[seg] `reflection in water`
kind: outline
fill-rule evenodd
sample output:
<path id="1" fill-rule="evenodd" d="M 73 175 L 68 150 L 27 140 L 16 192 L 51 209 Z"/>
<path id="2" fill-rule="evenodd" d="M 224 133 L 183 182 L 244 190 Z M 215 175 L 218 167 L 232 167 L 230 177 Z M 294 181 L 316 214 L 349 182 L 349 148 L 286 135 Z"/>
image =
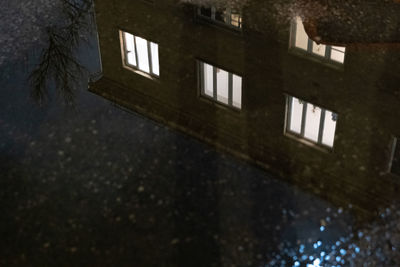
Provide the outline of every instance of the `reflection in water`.
<path id="1" fill-rule="evenodd" d="M 88 15 L 92 9 L 92 0 L 86 0 L 76 1 L 74 0 L 60 0 L 60 6 L 64 17 L 56 18 L 60 21 L 54 22 L 54 25 L 46 27 L 48 42 L 47 46 L 42 52 L 40 61 L 29 77 L 32 84 L 32 96 L 40 105 L 44 102 L 48 96 L 48 89 L 50 80 L 54 82 L 58 93 L 62 95 L 63 100 L 68 104 L 73 104 L 76 89 L 79 85 L 79 80 L 85 69 L 78 61 L 75 57 L 76 50 L 83 38 L 82 38 L 90 28 L 87 24 Z"/>
<path id="2" fill-rule="evenodd" d="M 299 48 L 309 53 L 320 56 L 327 60 L 330 60 L 342 63 L 344 62 L 345 54 L 345 47 L 335 46 L 327 46 L 322 44 L 318 44 L 314 41 L 309 38 L 304 28 L 303 23 L 300 17 L 296 16 L 292 23 L 292 42 L 291 46 L 295 48 Z"/>
<path id="3" fill-rule="evenodd" d="M 159 67 L 158 48 L 158 44 L 149 41 L 137 36 L 135 36 L 129 33 L 121 31 L 121 44 L 123 45 L 122 54 L 124 58 L 123 62 L 128 68 L 130 67 L 144 72 L 152 75 L 159 76 Z"/>
<path id="4" fill-rule="evenodd" d="M 355 227 L 351 218 L 358 216 L 359 222 L 398 198 L 399 150 L 397 138 L 400 134 L 398 101 L 387 87 L 398 85 L 399 52 L 386 50 L 366 51 L 352 45 L 355 41 L 366 42 L 372 40 L 340 38 L 335 24 L 321 20 L 332 11 L 326 9 L 327 1 L 201 1 L 202 5 L 176 5 L 176 1 L 98 1 L 96 5 L 104 77 L 90 85 L 90 90 L 116 103 L 176 128 L 269 170 L 276 177 L 272 180 L 267 174 L 135 115 L 129 116 L 113 109 L 96 113 L 98 117 L 81 121 L 69 128 L 62 124 L 46 130 L 38 144 L 32 141 L 26 153 L 33 160 L 26 170 L 19 168 L 5 178 L 5 185 L 14 181 L 15 188 L 0 193 L 16 202 L 6 206 L 6 214 L 12 214 L 12 220 L 1 220 L 5 238 L 11 245 L 3 245 L 0 265 L 24 264 L 32 258 L 35 265 L 52 265 L 56 258 L 71 265 L 116 266 L 224 266 L 357 266 L 369 261 L 379 266 L 398 266 L 398 208 L 394 205 L 384 211 L 376 222 L 368 227 Z M 73 56 L 85 12 L 91 11 L 89 2 L 65 2 L 68 25 L 48 27 L 49 45 L 32 77 L 38 100 L 44 99 L 47 78 L 52 75 L 68 101 L 72 101 L 75 76 L 81 68 Z M 54 138 L 53 130 L 68 134 Z"/>
<path id="5" fill-rule="evenodd" d="M 331 239 L 322 237 L 316 240 L 298 240 L 296 245 L 284 242 L 279 251 L 271 261 L 266 266 L 305 266 L 309 267 L 336 266 L 397 266 L 400 261 L 398 250 L 400 245 L 400 235 L 398 229 L 398 222 L 400 214 L 397 204 L 387 209 L 380 214 L 380 218 L 366 228 L 355 231 L 347 236 L 343 236 L 338 239 Z M 329 227 L 324 226 L 326 221 L 330 221 L 331 217 L 326 217 L 319 229 L 321 236 L 330 231 Z M 339 208 L 338 213 L 342 212 Z"/>
<path id="6" fill-rule="evenodd" d="M 215 6 L 205 7 L 203 6 L 198 8 L 198 13 L 199 17 L 200 17 L 231 26 L 235 28 L 240 29 L 242 28 L 242 18 L 240 12 L 236 11 L 235 9 L 229 8 L 216 8 Z"/>
<path id="7" fill-rule="evenodd" d="M 199 62 L 199 68 L 201 80 L 200 85 L 201 94 L 205 96 L 213 98 L 217 102 L 222 103 L 226 105 L 240 109 L 241 107 L 242 85 L 242 78 L 237 75 L 223 70 L 209 64 L 203 62 Z"/>
<path id="8" fill-rule="evenodd" d="M 157 44 L 160 75 L 154 77 L 143 75 L 149 71 L 138 67 L 131 72 L 120 69 L 121 60 L 117 55 L 117 43 L 132 47 L 121 51 L 127 58 L 136 45 L 115 38 L 115 29 L 110 26 L 111 10 L 108 17 L 103 14 L 108 5 L 100 1 L 97 12 L 101 26 L 100 45 L 103 55 L 102 62 L 108 65 L 100 81 L 91 85 L 90 90 L 128 108 L 160 121 L 268 169 L 278 177 L 346 209 L 362 220 L 397 198 L 396 166 L 396 136 L 400 135 L 398 100 L 380 90 L 377 84 L 384 88 L 382 76 L 392 78 L 384 84 L 394 84 L 400 80 L 392 71 L 399 68 L 397 51 L 371 50 L 357 44 L 396 42 L 397 33 L 392 26 L 398 24 L 392 12 L 386 13 L 392 20 L 379 38 L 370 38 L 378 29 L 369 29 L 373 24 L 362 15 L 358 23 L 354 11 L 370 13 L 372 7 L 355 0 L 350 3 L 332 3 L 324 1 L 198 1 L 181 1 L 181 5 L 169 4 L 139 4 L 133 8 L 121 1 L 114 8 L 113 23 L 130 36 L 138 36 Z M 270 202 L 244 189 L 243 208 L 237 210 L 244 220 L 222 215 L 230 212 L 223 209 L 212 209 L 212 225 L 223 225 L 222 231 L 232 244 L 223 243 L 220 236 L 208 244 L 219 247 L 220 259 L 213 252 L 210 261 L 216 265 L 233 264 L 255 266 L 262 263 L 272 266 L 340 266 L 376 257 L 376 262 L 387 263 L 392 260 L 393 244 L 384 256 L 365 245 L 371 240 L 352 234 L 353 228 L 338 233 L 330 224 L 331 216 L 323 217 L 317 225 L 306 224 L 302 226 L 297 216 L 285 211 L 273 231 L 275 235 L 284 227 L 281 239 L 273 239 L 267 244 L 267 233 L 260 225 L 266 218 L 264 209 Z M 213 186 L 212 198 L 216 205 L 225 201 Z M 244 239 L 235 240 L 232 229 L 242 229 Z M 295 200 L 278 193 L 270 201 Z M 255 265 L 253 253 L 264 251 Z M 342 24 L 350 21 L 351 29 L 347 33 Z M 376 243 L 389 243 L 386 236 Z M 234 257 L 236 248 L 244 254 Z M 397 3 L 386 3 L 397 10 Z M 186 252 L 194 251 L 194 246 L 188 246 Z M 243 246 L 243 240 L 249 245 L 248 251 Z M 148 52 L 143 52 L 144 58 L 149 58 Z M 251 218 L 252 228 L 245 218 Z M 136 55 L 133 65 L 140 60 Z M 253 186 L 243 182 L 242 187 Z M 235 222 L 224 224 L 227 219 Z M 264 196 L 272 193 L 266 190 Z"/>
<path id="9" fill-rule="evenodd" d="M 288 120 L 287 130 L 296 134 L 301 138 L 305 138 L 319 144 L 325 145 L 329 147 L 333 147 L 336 127 L 337 115 L 328 110 L 321 108 L 292 96 L 288 96 L 287 112 Z"/>

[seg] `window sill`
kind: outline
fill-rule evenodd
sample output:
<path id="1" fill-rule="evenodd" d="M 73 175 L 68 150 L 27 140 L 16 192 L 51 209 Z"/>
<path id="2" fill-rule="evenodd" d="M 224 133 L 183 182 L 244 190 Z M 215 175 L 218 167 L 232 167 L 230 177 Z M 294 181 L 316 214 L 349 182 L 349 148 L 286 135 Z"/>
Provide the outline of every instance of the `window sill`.
<path id="1" fill-rule="evenodd" d="M 242 108 L 238 108 L 234 106 L 231 106 L 227 104 L 221 103 L 223 102 L 218 102 L 213 98 L 204 95 L 200 95 L 199 97 L 200 101 L 202 101 L 217 107 L 225 110 L 232 111 L 236 112 L 236 113 L 240 114 L 242 110 Z"/>
<path id="2" fill-rule="evenodd" d="M 289 53 L 298 57 L 303 58 L 326 66 L 339 71 L 344 71 L 344 63 L 340 63 L 332 60 L 329 60 L 321 56 L 315 55 L 311 53 L 304 51 L 301 49 L 293 47 L 289 48 Z"/>
<path id="3" fill-rule="evenodd" d="M 140 75 L 154 81 L 159 82 L 160 82 L 159 80 L 159 76 L 155 76 L 142 71 L 131 67 L 124 64 L 123 65 L 122 67 L 125 69 Z"/>
<path id="4" fill-rule="evenodd" d="M 243 33 L 242 28 L 243 27 L 239 28 L 234 26 L 231 26 L 225 23 L 214 20 L 211 19 L 200 15 L 196 15 L 196 19 L 195 19 L 197 23 L 220 29 L 225 30 L 229 32 L 234 33 L 238 35 L 240 35 Z"/>
<path id="5" fill-rule="evenodd" d="M 298 135 L 297 134 L 286 131 L 285 131 L 284 135 L 289 138 L 295 140 L 300 143 L 318 150 L 322 152 L 329 153 L 333 153 L 333 147 L 330 147 L 322 144 L 316 143 L 312 141 Z"/>

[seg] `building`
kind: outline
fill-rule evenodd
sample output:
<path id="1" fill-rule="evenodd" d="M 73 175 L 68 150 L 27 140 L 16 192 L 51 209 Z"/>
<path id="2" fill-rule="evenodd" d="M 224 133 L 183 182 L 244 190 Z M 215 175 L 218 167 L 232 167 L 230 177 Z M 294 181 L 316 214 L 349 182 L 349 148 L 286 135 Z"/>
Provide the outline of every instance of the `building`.
<path id="1" fill-rule="evenodd" d="M 279 20 L 273 5 L 268 1 L 248 1 L 244 7 L 197 6 L 172 0 L 160 1 L 112 1 L 96 0 L 95 5 L 103 72 L 102 78 L 91 84 L 89 90 L 129 109 L 136 111 L 265 168 L 284 180 L 306 189 L 340 206 L 351 206 L 362 214 L 387 204 L 397 197 L 400 187 L 400 146 L 396 140 L 400 135 L 400 63 L 400 50 L 393 46 L 362 46 L 351 44 L 344 46 L 317 44 L 307 36 L 299 15 L 291 20 Z"/>

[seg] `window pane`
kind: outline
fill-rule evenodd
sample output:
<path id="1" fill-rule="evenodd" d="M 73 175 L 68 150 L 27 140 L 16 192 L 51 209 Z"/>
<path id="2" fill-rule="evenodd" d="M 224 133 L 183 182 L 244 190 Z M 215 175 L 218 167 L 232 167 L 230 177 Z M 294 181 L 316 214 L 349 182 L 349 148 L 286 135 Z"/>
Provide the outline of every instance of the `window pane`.
<path id="1" fill-rule="evenodd" d="M 234 74 L 233 75 L 232 81 L 233 83 L 233 87 L 232 98 L 233 96 L 232 102 L 233 106 L 238 107 L 236 108 L 241 108 L 242 89 L 242 79 L 241 77 Z"/>
<path id="2" fill-rule="evenodd" d="M 203 71 L 204 79 L 203 83 L 204 89 L 204 94 L 209 96 L 213 97 L 213 66 L 210 65 L 206 63 L 201 63 L 203 67 Z"/>
<path id="3" fill-rule="evenodd" d="M 295 46 L 302 49 L 307 50 L 308 44 L 308 36 L 305 31 L 303 25 L 302 21 L 300 17 L 296 17 L 296 35 Z"/>
<path id="4" fill-rule="evenodd" d="M 127 63 L 131 65 L 136 66 L 136 58 L 134 54 L 134 52 L 127 52 L 126 56 L 127 58 Z"/>
<path id="5" fill-rule="evenodd" d="M 343 63 L 344 61 L 345 51 L 345 47 L 332 46 L 331 55 L 331 59 L 338 62 Z"/>
<path id="6" fill-rule="evenodd" d="M 152 70 L 153 74 L 158 75 L 159 75 L 159 60 L 158 49 L 158 45 L 155 43 L 151 42 L 150 44 L 151 48 L 152 64 Z"/>
<path id="7" fill-rule="evenodd" d="M 228 104 L 228 72 L 225 71 L 217 68 L 217 100 L 226 104 Z"/>
<path id="8" fill-rule="evenodd" d="M 134 44 L 133 35 L 129 33 L 124 32 L 123 34 L 124 34 L 126 49 L 126 51 L 134 51 Z"/>
<path id="9" fill-rule="evenodd" d="M 301 133 L 301 125 L 303 109 L 303 103 L 304 102 L 300 103 L 300 100 L 294 97 L 291 97 L 291 110 L 289 111 L 290 115 L 289 130 L 295 132 L 299 134 Z"/>
<path id="10" fill-rule="evenodd" d="M 147 40 L 144 39 L 136 36 L 135 38 L 137 49 L 139 65 L 138 68 L 143 71 L 149 73 L 150 73 L 149 62 L 149 60 Z"/>
<path id="11" fill-rule="evenodd" d="M 306 117 L 305 128 L 304 137 L 316 142 L 318 141 L 318 137 L 320 122 L 321 113 L 321 109 L 311 104 L 307 104 L 306 113 Z"/>
<path id="12" fill-rule="evenodd" d="M 135 52 L 134 45 L 134 39 L 133 35 L 128 33 L 124 32 L 125 46 L 127 63 L 132 65 L 136 66 L 137 63 L 136 62 Z"/>
<path id="13" fill-rule="evenodd" d="M 337 115 L 329 111 L 325 111 L 324 130 L 323 129 L 322 143 L 331 147 L 333 147 L 334 138 L 335 134 L 335 130 L 336 126 Z"/>
<path id="14" fill-rule="evenodd" d="M 312 52 L 315 54 L 322 56 L 325 56 L 326 46 L 322 44 L 318 45 L 317 43 L 313 42 Z"/>

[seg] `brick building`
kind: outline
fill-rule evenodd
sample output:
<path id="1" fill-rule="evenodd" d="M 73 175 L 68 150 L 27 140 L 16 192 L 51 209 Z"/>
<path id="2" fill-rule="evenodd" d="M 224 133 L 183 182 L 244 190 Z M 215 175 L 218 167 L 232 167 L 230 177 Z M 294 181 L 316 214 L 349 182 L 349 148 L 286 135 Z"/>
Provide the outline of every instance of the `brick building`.
<path id="1" fill-rule="evenodd" d="M 164 123 L 271 171 L 278 177 L 308 190 L 340 206 L 351 205 L 360 211 L 367 211 L 386 204 L 398 195 L 400 174 L 400 144 L 396 145 L 400 130 L 400 105 L 399 96 L 400 50 L 393 46 L 360 45 L 334 46 L 317 44 L 307 36 L 300 16 L 289 20 L 278 20 L 270 1 L 250 1 L 242 8 L 210 6 L 201 7 L 172 0 L 160 1 L 110 1 L 96 0 L 95 5 L 103 72 L 101 79 L 91 84 L 89 90 L 125 107 Z"/>

